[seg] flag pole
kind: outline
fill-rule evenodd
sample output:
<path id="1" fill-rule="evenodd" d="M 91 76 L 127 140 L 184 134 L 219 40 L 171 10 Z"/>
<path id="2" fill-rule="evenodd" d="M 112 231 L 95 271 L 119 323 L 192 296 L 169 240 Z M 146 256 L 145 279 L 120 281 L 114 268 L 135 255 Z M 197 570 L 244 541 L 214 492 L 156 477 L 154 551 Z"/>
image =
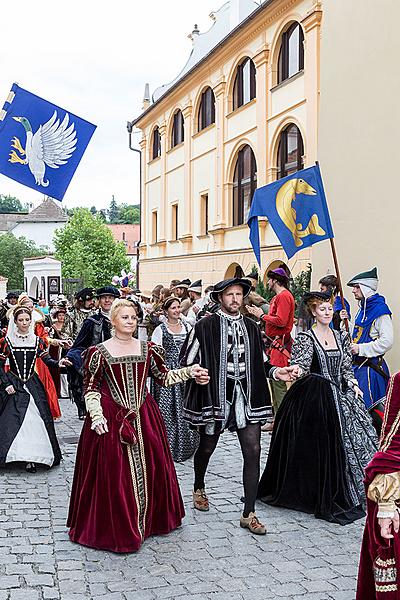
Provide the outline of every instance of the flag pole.
<path id="1" fill-rule="evenodd" d="M 339 294 L 343 310 L 346 310 L 346 306 L 345 306 L 343 290 L 341 278 L 339 265 L 334 238 L 330 238 L 330 243 L 337 281 L 337 290 Z M 348 319 L 344 319 L 345 327 L 347 332 L 349 332 L 349 326 Z M 314 163 L 319 167 L 319 160 Z"/>

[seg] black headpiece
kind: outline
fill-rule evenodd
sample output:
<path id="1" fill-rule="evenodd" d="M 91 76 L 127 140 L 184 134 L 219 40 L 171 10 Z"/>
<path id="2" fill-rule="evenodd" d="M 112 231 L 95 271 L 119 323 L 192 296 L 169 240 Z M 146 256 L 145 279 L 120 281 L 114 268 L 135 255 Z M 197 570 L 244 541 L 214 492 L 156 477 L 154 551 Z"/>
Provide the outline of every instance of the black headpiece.
<path id="1" fill-rule="evenodd" d="M 75 298 L 80 301 L 85 302 L 85 301 L 94 299 L 95 295 L 95 290 L 92 288 L 87 287 L 80 290 L 75 293 Z"/>
<path id="2" fill-rule="evenodd" d="M 115 297 L 113 298 L 118 298 L 120 297 L 120 293 L 118 289 L 116 287 L 112 286 L 105 286 L 96 290 L 96 295 L 99 299 L 101 296 L 105 296 L 107 295 Z"/>
<path id="3" fill-rule="evenodd" d="M 241 278 L 232 278 L 221 281 L 214 286 L 214 290 L 210 293 L 210 297 L 214 302 L 219 303 L 219 295 L 229 287 L 234 285 L 238 285 L 242 287 L 243 291 L 243 298 L 247 297 L 251 290 L 251 284 L 248 280 Z"/>

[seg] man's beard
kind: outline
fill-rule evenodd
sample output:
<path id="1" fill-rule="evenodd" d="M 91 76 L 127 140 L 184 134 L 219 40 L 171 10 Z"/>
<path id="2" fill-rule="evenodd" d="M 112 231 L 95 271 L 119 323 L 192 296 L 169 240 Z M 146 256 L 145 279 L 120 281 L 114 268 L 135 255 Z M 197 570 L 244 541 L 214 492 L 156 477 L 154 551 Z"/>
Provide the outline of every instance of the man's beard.
<path id="1" fill-rule="evenodd" d="M 223 305 L 224 310 L 228 313 L 232 315 L 238 315 L 240 312 L 240 307 L 239 305 L 235 306 L 227 306 Z"/>

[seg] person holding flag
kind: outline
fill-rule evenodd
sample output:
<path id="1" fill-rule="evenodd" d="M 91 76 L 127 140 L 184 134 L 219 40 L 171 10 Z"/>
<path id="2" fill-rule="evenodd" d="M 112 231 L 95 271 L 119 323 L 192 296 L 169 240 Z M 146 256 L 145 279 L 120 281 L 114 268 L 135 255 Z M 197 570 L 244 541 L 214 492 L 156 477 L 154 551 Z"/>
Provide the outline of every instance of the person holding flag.
<path id="1" fill-rule="evenodd" d="M 377 293 L 378 285 L 377 267 L 359 274 L 351 279 L 347 285 L 352 288 L 353 295 L 359 303 L 359 310 L 356 316 L 352 339 L 353 369 L 363 394 L 365 406 L 370 412 L 376 429 L 379 435 L 381 429 L 386 389 L 389 378 L 389 370 L 384 355 L 393 347 L 393 331 L 392 314 L 383 296 Z"/>

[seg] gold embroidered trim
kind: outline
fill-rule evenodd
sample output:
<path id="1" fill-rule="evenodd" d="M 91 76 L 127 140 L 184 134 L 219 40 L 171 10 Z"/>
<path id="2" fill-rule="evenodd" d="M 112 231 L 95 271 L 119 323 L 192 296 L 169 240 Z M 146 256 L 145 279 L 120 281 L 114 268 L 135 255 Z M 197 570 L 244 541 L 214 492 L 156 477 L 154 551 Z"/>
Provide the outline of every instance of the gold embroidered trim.
<path id="1" fill-rule="evenodd" d="M 380 451 L 385 452 L 389 446 L 392 440 L 398 429 L 400 422 L 400 412 L 398 413 L 386 438 L 384 438 L 384 432 L 386 428 L 391 400 L 392 393 L 393 389 L 395 376 L 392 376 L 389 383 L 384 418 L 382 426 L 382 433 L 380 443 Z"/>
<path id="2" fill-rule="evenodd" d="M 375 588 L 376 592 L 382 593 L 387 592 L 393 592 L 397 591 L 397 584 L 381 585 L 376 584 Z"/>
<path id="3" fill-rule="evenodd" d="M 376 565 L 378 566 L 387 567 L 393 565 L 397 564 L 396 563 L 395 559 L 393 558 L 386 560 L 380 559 L 382 558 L 377 558 L 375 562 Z"/>
<path id="4" fill-rule="evenodd" d="M 136 430 L 138 443 L 134 445 L 125 445 L 130 468 L 133 491 L 137 508 L 137 526 L 142 539 L 144 539 L 146 517 L 148 505 L 147 473 L 140 413 L 140 407 L 144 400 L 146 377 L 146 364 L 142 377 L 139 377 L 139 363 L 143 361 L 143 357 L 147 362 L 147 344 L 143 344 L 141 360 L 133 360 L 138 357 L 125 357 L 118 359 L 113 359 L 102 345 L 99 346 L 100 353 L 105 353 L 105 359 L 110 366 L 105 373 L 105 377 L 113 398 L 117 404 L 136 413 L 136 418 L 132 423 Z M 118 369 L 118 362 L 121 380 L 120 384 L 111 365 L 115 365 L 114 369 Z"/>

